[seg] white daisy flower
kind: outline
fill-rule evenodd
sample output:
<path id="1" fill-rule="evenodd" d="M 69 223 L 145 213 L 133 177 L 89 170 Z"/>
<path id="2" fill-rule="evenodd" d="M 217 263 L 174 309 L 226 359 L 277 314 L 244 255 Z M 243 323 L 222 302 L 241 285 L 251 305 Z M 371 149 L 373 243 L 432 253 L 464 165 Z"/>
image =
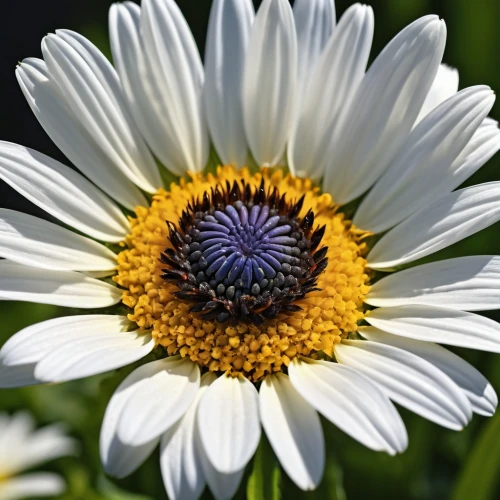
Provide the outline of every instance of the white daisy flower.
<path id="1" fill-rule="evenodd" d="M 45 427 L 39 430 L 35 430 L 34 421 L 28 413 L 20 413 L 10 416 L 0 412 L 0 497 L 4 500 L 15 500 L 19 499 L 60 495 L 65 489 L 65 481 L 56 473 L 38 472 L 20 473 L 25 470 L 37 466 L 41 463 L 74 453 L 76 448 L 73 440 L 65 435 L 61 428 L 56 425 Z"/>
<path id="2" fill-rule="evenodd" d="M 0 211 L 0 298 L 90 309 L 92 314 L 59 318 L 28 327 L 10 338 L 1 350 L 0 383 L 5 387 L 69 380 L 104 372 L 138 361 L 154 349 L 159 358 L 136 369 L 120 385 L 108 405 L 101 433 L 101 458 L 107 473 L 121 478 L 137 469 L 160 442 L 162 475 L 169 498 L 197 498 L 207 483 L 217 498 L 231 498 L 258 445 L 263 428 L 285 471 L 302 490 L 314 489 L 320 481 L 326 456 L 319 414 L 368 447 L 395 455 L 407 447 L 407 433 L 393 401 L 446 428 L 461 430 L 475 413 L 492 415 L 497 405 L 496 393 L 479 371 L 439 344 L 500 352 L 500 326 L 473 312 L 500 308 L 500 256 L 475 256 L 424 264 L 379 277 L 461 240 L 500 219 L 500 182 L 455 190 L 500 148 L 498 124 L 487 117 L 495 97 L 486 85 L 458 91 L 457 71 L 441 65 L 446 35 L 445 24 L 435 16 L 422 17 L 400 32 L 366 70 L 373 34 L 373 13 L 371 7 L 355 4 L 336 22 L 333 0 L 295 0 L 293 11 L 288 0 L 264 0 L 256 15 L 250 0 L 213 0 L 204 67 L 184 17 L 173 0 L 144 0 L 141 6 L 128 2 L 111 6 L 110 29 L 114 68 L 88 39 L 66 29 L 47 36 L 42 43 L 43 60 L 25 59 L 16 71 L 23 92 L 44 129 L 83 176 L 37 152 L 12 144 L 0 144 L 0 178 L 76 232 L 8 209 Z M 164 190 L 156 160 L 180 178 Z M 212 145 L 225 166 L 204 174 Z M 120 206 L 135 213 L 125 218 Z M 121 303 L 120 314 L 109 307 Z"/>

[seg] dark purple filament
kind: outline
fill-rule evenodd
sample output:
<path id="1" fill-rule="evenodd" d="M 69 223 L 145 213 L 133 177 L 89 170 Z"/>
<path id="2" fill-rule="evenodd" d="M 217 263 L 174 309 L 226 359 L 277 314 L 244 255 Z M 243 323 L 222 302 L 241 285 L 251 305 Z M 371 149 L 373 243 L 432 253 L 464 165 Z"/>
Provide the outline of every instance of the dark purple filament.
<path id="1" fill-rule="evenodd" d="M 316 252 L 324 233 L 324 227 L 313 232 L 314 215 L 310 210 L 302 220 L 298 217 L 303 205 L 304 197 L 292 204 L 287 202 L 284 195 L 280 197 L 276 188 L 265 191 L 264 183 L 253 192 L 248 185 L 235 183 L 225 189 L 217 187 L 210 196 L 206 193 L 202 201 L 195 200 L 184 213 L 179 223 L 180 231 L 170 222 L 170 238 L 173 248 L 166 250 L 161 260 L 171 268 L 165 270 L 164 278 L 177 284 L 179 288 L 178 297 L 195 302 L 192 311 L 203 313 L 203 317 L 223 322 L 233 319 L 247 319 L 259 325 L 266 318 L 272 318 L 281 312 L 291 312 L 301 309 L 290 302 L 304 297 L 306 293 L 314 289 L 318 276 L 327 265 L 326 247 Z"/>

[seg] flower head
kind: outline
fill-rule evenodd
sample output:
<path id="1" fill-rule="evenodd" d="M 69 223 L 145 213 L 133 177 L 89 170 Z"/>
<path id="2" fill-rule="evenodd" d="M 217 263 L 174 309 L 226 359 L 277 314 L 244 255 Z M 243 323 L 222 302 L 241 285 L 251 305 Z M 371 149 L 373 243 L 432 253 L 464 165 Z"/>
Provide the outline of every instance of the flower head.
<path id="1" fill-rule="evenodd" d="M 62 478 L 55 473 L 35 472 L 20 474 L 23 470 L 32 468 L 43 462 L 75 453 L 75 444 L 73 440 L 66 436 L 59 426 L 51 426 L 35 431 L 33 419 L 27 413 L 19 413 L 12 416 L 0 413 L 0 495 L 3 500 L 10 500 L 59 495 L 65 490 L 65 484 Z"/>
<path id="2" fill-rule="evenodd" d="M 303 489 L 314 489 L 322 478 L 325 454 L 320 414 L 367 447 L 394 455 L 407 447 L 406 429 L 392 401 L 450 429 L 462 429 L 475 413 L 491 416 L 498 402 L 493 388 L 477 370 L 438 343 L 500 352 L 499 325 L 470 311 L 499 308 L 499 256 L 469 257 L 425 264 L 386 275 L 500 220 L 500 186 L 494 183 L 453 191 L 500 148 L 498 124 L 487 117 L 495 99 L 489 87 L 476 86 L 458 92 L 457 72 L 441 65 L 446 35 L 445 24 L 433 15 L 419 19 L 399 33 L 366 70 L 373 32 L 373 11 L 356 3 L 336 22 L 333 0 L 295 0 L 293 11 L 287 0 L 264 0 L 256 16 L 250 0 L 214 0 L 210 20 L 204 69 L 186 20 L 173 0 L 143 0 L 141 7 L 129 2 L 111 6 L 110 29 L 114 68 L 84 36 L 62 29 L 42 42 L 43 60 L 27 59 L 17 67 L 17 78 L 34 112 L 49 135 L 86 178 L 37 152 L 12 144 L 0 143 L 0 177 L 49 213 L 86 236 L 23 214 L 2 209 L 0 216 L 0 297 L 89 309 L 108 308 L 107 313 L 64 317 L 31 326 L 11 337 L 0 351 L 0 381 L 3 387 L 63 381 L 108 371 L 139 360 L 155 349 L 158 360 L 143 364 L 122 381 L 109 403 L 101 430 L 101 458 L 107 472 L 120 478 L 136 470 L 160 442 L 163 479 L 170 498 L 197 498 L 207 482 L 216 498 L 232 497 L 264 431 L 287 474 Z M 167 187 L 162 182 L 155 157 L 177 178 Z M 211 144 L 224 166 L 208 165 Z"/>

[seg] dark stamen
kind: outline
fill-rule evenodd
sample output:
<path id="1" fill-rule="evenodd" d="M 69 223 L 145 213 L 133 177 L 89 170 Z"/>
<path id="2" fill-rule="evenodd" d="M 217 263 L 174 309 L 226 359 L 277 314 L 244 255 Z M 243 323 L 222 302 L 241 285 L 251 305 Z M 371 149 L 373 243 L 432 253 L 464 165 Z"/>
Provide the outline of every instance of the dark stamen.
<path id="1" fill-rule="evenodd" d="M 267 318 L 274 318 L 280 313 L 297 311 L 302 308 L 290 302 L 304 298 L 308 292 L 316 290 L 317 279 L 327 266 L 327 247 L 319 248 L 326 226 L 313 230 L 314 214 L 310 209 L 304 218 L 298 217 L 305 201 L 305 196 L 292 203 L 275 188 L 267 188 L 263 179 L 260 186 L 253 190 L 244 182 L 217 186 L 200 199 L 193 200 L 183 212 L 177 228 L 172 222 L 167 221 L 172 248 L 167 248 L 160 260 L 169 267 L 164 270 L 164 279 L 177 285 L 179 290 L 176 294 L 179 298 L 193 302 L 192 312 L 200 312 L 205 319 L 214 319 L 221 323 L 231 319 L 248 320 L 259 326 Z"/>

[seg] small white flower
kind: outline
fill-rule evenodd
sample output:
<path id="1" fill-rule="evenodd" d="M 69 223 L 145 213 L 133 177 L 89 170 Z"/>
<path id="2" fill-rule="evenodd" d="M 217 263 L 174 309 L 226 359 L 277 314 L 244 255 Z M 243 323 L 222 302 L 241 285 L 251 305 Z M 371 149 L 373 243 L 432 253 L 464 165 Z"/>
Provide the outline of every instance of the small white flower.
<path id="1" fill-rule="evenodd" d="M 213 0 L 204 69 L 191 32 L 174 0 L 143 0 L 141 7 L 129 1 L 111 6 L 109 21 L 114 68 L 91 42 L 73 32 L 61 29 L 43 40 L 43 60 L 25 59 L 16 70 L 18 81 L 35 115 L 54 142 L 85 177 L 39 153 L 15 144 L 0 143 L 0 178 L 51 215 L 86 236 L 21 213 L 0 209 L 0 297 L 92 310 L 124 303 L 129 317 L 109 314 L 62 317 L 26 328 L 9 339 L 0 352 L 0 384 L 5 387 L 71 380 L 104 372 L 138 361 L 157 347 L 169 356 L 141 365 L 122 382 L 109 403 L 101 431 L 101 458 L 107 473 L 120 477 L 133 473 L 160 444 L 163 479 L 169 498 L 198 498 L 207 483 L 217 499 L 232 497 L 264 431 L 288 476 L 303 490 L 315 489 L 321 479 L 326 455 L 319 413 L 366 447 L 393 455 L 407 448 L 407 432 L 393 402 L 449 429 L 462 429 L 475 413 L 492 416 L 498 403 L 494 389 L 476 369 L 438 343 L 500 352 L 500 325 L 473 312 L 500 308 L 500 256 L 471 256 L 420 265 L 374 280 L 374 270 L 388 272 L 436 252 L 500 220 L 500 183 L 495 182 L 454 191 L 500 149 L 500 131 L 488 114 L 495 100 L 492 90 L 482 85 L 458 91 L 458 71 L 441 65 L 447 28 L 436 16 L 421 17 L 398 34 L 367 69 L 374 27 L 372 8 L 356 3 L 336 22 L 333 0 L 296 0 L 293 10 L 287 0 L 264 0 L 256 15 L 251 0 Z M 164 191 L 155 157 L 175 176 L 192 175 Z M 215 175 L 202 176 L 212 144 L 225 165 Z M 275 167 L 275 173 L 252 174 L 242 168 L 250 158 L 261 167 Z M 344 206 L 359 201 L 352 225 L 342 214 Z M 127 220 L 119 206 L 136 212 Z M 293 175 L 287 177 L 280 169 L 285 164 Z"/>
<path id="2" fill-rule="evenodd" d="M 12 416 L 1 413 L 0 418 L 0 499 L 9 500 L 60 495 L 65 489 L 65 482 L 58 474 L 44 472 L 33 472 L 23 473 L 24 470 L 29 469 L 47 461 L 75 453 L 75 441 L 66 436 L 60 427 L 55 425 L 36 430 L 32 419 L 28 413 L 18 413 Z"/>

